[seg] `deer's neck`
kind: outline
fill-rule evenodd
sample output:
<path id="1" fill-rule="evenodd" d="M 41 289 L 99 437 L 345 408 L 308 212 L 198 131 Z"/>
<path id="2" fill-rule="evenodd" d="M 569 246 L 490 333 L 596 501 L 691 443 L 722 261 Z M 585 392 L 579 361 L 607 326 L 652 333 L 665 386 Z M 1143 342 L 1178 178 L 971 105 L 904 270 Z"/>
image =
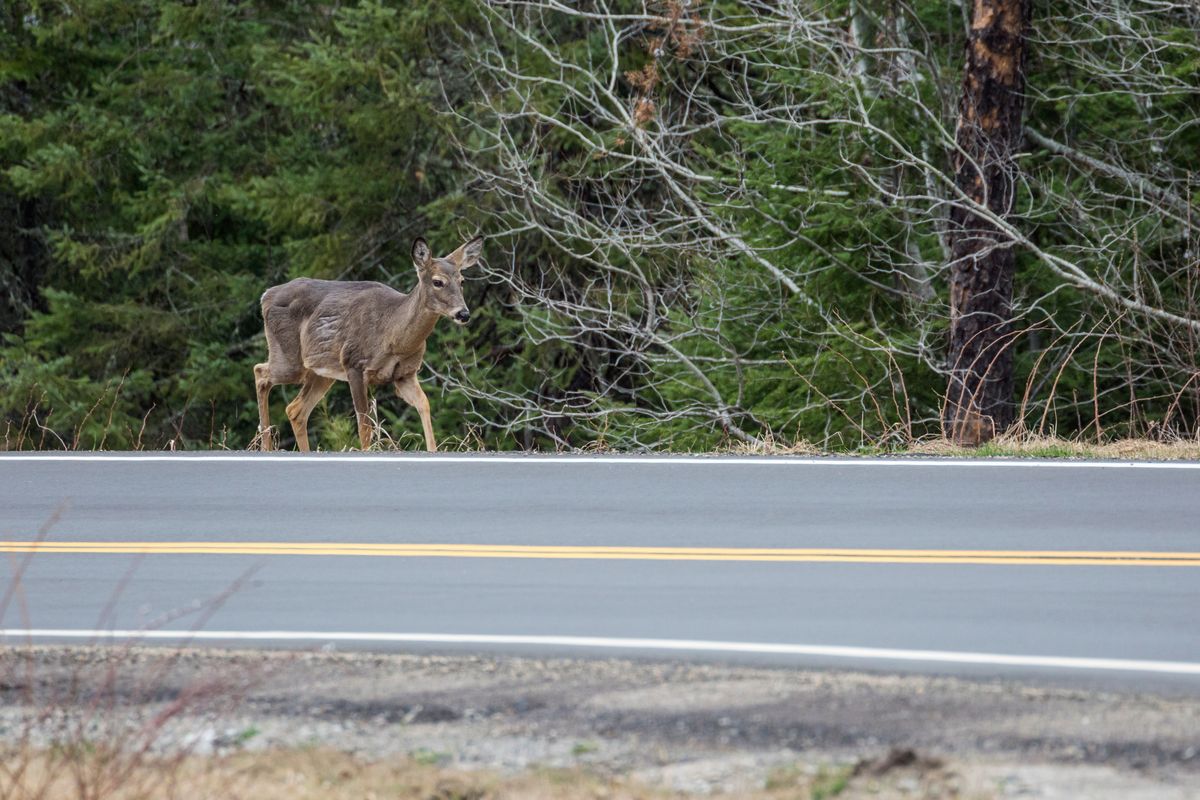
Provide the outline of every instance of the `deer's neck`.
<path id="1" fill-rule="evenodd" d="M 405 354 L 415 352 L 421 348 L 432 331 L 438 319 L 438 313 L 429 310 L 426 303 L 424 284 L 418 284 L 417 288 L 397 307 L 392 319 L 389 341 L 389 348 L 392 352 Z"/>

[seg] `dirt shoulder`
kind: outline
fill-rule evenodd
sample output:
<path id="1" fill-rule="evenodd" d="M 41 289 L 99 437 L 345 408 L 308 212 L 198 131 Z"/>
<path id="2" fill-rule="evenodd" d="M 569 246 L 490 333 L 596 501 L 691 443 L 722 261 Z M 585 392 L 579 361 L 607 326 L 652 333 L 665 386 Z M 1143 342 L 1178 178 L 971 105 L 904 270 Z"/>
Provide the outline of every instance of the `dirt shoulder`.
<path id="1" fill-rule="evenodd" d="M 1200 730 L 1200 698 L 1098 692 L 962 679 L 640 661 L 355 654 L 31 647 L 0 650 L 0 741 L 44 750 L 69 740 L 145 742 L 152 751 L 251 758 L 261 751 L 320 754 L 322 759 L 349 759 L 365 771 L 398 761 L 446 775 L 486 774 L 494 787 L 546 770 L 582 771 L 598 786 L 617 781 L 669 791 L 750 793 L 826 785 L 840 796 L 1004 797 L 1200 798 Z"/>

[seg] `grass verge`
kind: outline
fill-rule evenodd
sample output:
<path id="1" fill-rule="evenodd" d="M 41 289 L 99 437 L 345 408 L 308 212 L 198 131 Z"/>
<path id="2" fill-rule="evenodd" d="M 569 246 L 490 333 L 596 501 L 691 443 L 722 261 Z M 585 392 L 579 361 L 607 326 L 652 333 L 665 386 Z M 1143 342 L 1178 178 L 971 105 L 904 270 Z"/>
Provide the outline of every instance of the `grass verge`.
<path id="1" fill-rule="evenodd" d="M 963 447 L 943 438 L 917 439 L 903 446 L 865 446 L 849 451 L 826 451 L 808 443 L 780 444 L 768 440 L 758 445 L 737 445 L 724 452 L 738 455 L 848 456 L 930 456 L 964 458 L 1044 458 L 1151 461 L 1200 460 L 1200 440 L 1159 441 L 1148 439 L 1120 439 L 1097 442 L 1028 433 L 1004 434 L 978 448 Z"/>
<path id="2" fill-rule="evenodd" d="M 333 749 L 310 748 L 237 752 L 229 755 L 139 762 L 122 783 L 97 786 L 79 783 L 75 773 L 58 770 L 56 754 L 47 751 L 21 754 L 3 753 L 3 763 L 22 758 L 23 774 L 0 789 L 0 797 L 13 800 L 151 800 L 243 798 L 262 800 L 548 800 L 659 800 L 710 797 L 714 795 L 657 788 L 622 776 L 608 776 L 581 769 L 531 769 L 515 774 L 450 769 L 413 758 L 367 761 Z M 760 789 L 719 796 L 756 800 L 850 800 L 869 797 L 879 800 L 897 800 L 918 791 L 922 797 L 961 796 L 941 793 L 950 789 L 943 774 L 901 774 L 892 779 L 859 775 L 848 766 L 809 772 L 797 769 L 777 773 Z M 81 766 L 103 773 L 104 754 L 96 753 L 81 760 Z"/>

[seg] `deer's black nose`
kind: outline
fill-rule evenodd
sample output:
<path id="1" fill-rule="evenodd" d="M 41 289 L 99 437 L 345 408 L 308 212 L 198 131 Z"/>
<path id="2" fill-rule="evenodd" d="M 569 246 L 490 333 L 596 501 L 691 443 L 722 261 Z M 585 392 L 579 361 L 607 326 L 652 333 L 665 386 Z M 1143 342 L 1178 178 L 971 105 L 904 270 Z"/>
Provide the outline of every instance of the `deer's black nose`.
<path id="1" fill-rule="evenodd" d="M 454 316 L 455 320 L 461 323 L 467 323 L 470 318 L 470 312 L 467 308 L 463 308 L 458 311 Z"/>

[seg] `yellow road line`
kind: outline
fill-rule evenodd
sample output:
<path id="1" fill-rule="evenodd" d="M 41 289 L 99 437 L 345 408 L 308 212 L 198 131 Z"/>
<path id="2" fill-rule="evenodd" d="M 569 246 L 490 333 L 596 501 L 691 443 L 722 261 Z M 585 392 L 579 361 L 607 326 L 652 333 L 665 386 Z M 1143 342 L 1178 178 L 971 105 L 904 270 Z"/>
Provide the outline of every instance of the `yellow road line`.
<path id="1" fill-rule="evenodd" d="M 340 543 L 173 541 L 164 542 L 0 541 L 0 552 L 54 554 L 279 555 L 543 559 L 766 562 L 1060 565 L 1083 566 L 1200 566 L 1200 552 L 1124 551 L 960 550 L 816 548 L 737 548 L 446 544 Z"/>

